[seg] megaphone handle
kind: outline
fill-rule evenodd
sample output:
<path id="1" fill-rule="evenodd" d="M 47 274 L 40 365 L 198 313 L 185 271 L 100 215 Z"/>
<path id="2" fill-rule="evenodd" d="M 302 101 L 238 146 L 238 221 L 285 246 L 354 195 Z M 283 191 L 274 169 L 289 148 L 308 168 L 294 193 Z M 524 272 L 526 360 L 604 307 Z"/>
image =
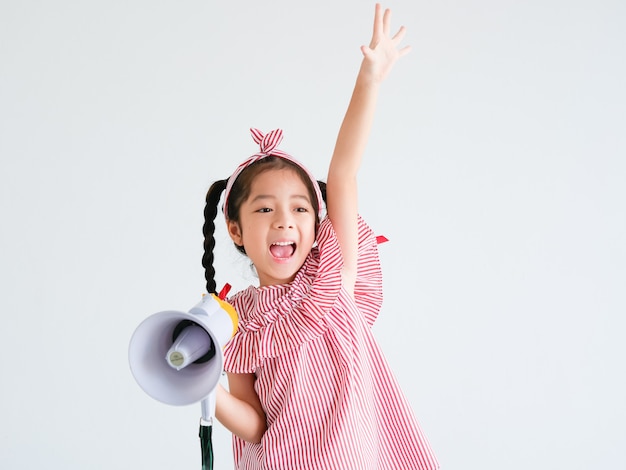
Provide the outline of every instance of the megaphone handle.
<path id="1" fill-rule="evenodd" d="M 216 400 L 216 388 L 210 392 L 208 396 L 202 399 L 201 403 L 202 415 L 201 424 L 206 425 L 212 425 L 215 416 Z"/>
<path id="2" fill-rule="evenodd" d="M 212 432 L 213 418 L 215 413 L 216 393 L 216 389 L 213 389 L 208 396 L 201 401 L 202 413 L 202 417 L 200 420 L 200 429 L 199 433 L 201 448 L 202 466 L 202 470 L 213 470 L 214 457 L 213 453 Z"/>

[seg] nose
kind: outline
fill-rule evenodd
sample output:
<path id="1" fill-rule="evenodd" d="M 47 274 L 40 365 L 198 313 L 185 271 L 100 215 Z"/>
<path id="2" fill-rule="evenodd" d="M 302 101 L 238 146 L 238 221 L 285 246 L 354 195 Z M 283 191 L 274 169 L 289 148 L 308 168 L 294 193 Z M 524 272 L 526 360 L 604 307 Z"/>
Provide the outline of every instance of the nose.
<path id="1" fill-rule="evenodd" d="M 284 210 L 276 210 L 275 213 L 274 226 L 278 229 L 285 229 L 294 227 L 294 222 L 292 213 L 288 210 Z"/>

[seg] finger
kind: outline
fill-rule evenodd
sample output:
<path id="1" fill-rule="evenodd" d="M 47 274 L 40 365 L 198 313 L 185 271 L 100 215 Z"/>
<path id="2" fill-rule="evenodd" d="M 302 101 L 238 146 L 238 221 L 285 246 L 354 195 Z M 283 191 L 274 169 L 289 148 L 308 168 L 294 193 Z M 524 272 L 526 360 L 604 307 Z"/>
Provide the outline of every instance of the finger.
<path id="1" fill-rule="evenodd" d="M 398 51 L 398 58 L 402 57 L 406 55 L 410 52 L 411 52 L 412 48 L 410 45 L 404 47 Z"/>
<path id="2" fill-rule="evenodd" d="M 386 9 L 384 13 L 383 20 L 383 34 L 388 35 L 389 35 L 391 19 L 391 11 L 390 9 Z"/>
<path id="3" fill-rule="evenodd" d="M 396 43 L 397 43 L 401 42 L 404 37 L 406 33 L 406 28 L 403 26 L 401 26 L 397 33 L 392 37 L 392 40 Z"/>
<path id="4" fill-rule="evenodd" d="M 364 45 L 363 45 L 359 47 L 364 57 L 368 57 L 367 56 L 371 51 L 372 50 L 368 47 Z"/>
<path id="5" fill-rule="evenodd" d="M 375 8 L 375 12 L 373 30 L 374 37 L 375 37 L 380 34 L 381 31 L 383 31 L 383 17 L 381 14 L 382 8 L 380 4 L 381 3 L 376 3 Z"/>
<path id="6" fill-rule="evenodd" d="M 383 28 L 383 19 L 382 8 L 380 3 L 376 3 L 375 7 L 375 11 L 373 29 L 372 37 L 369 46 L 372 50 L 378 43 L 382 34 Z"/>

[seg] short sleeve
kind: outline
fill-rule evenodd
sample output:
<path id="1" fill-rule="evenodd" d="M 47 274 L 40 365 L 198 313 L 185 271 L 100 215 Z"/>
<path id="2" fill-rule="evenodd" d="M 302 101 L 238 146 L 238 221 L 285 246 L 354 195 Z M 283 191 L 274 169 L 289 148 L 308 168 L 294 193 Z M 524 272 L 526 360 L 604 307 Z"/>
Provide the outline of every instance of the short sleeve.
<path id="1" fill-rule="evenodd" d="M 376 236 L 372 230 L 360 216 L 358 222 L 358 249 L 357 272 L 354 294 L 356 304 L 370 326 L 373 325 L 380 311 L 383 300 L 382 273 L 378 249 L 378 242 Z"/>

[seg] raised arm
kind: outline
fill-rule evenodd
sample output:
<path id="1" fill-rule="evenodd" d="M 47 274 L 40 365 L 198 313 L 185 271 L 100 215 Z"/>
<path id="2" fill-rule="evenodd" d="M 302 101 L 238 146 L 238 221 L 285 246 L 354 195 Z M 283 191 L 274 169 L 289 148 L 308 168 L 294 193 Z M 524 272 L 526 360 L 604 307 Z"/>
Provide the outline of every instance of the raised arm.
<path id="1" fill-rule="evenodd" d="M 370 45 L 361 47 L 363 58 L 350 102 L 339 132 L 330 165 L 327 180 L 327 210 L 338 238 L 341 248 L 344 265 L 343 272 L 343 281 L 346 289 L 353 294 L 357 268 L 357 244 L 358 240 L 357 225 L 358 208 L 357 199 L 357 174 L 372 125 L 380 83 L 384 81 L 396 61 L 410 51 L 410 46 L 399 48 L 399 44 L 406 33 L 402 26 L 394 36 L 390 35 L 391 12 L 388 8 L 383 12 L 381 5 L 376 3 L 373 33 Z"/>

